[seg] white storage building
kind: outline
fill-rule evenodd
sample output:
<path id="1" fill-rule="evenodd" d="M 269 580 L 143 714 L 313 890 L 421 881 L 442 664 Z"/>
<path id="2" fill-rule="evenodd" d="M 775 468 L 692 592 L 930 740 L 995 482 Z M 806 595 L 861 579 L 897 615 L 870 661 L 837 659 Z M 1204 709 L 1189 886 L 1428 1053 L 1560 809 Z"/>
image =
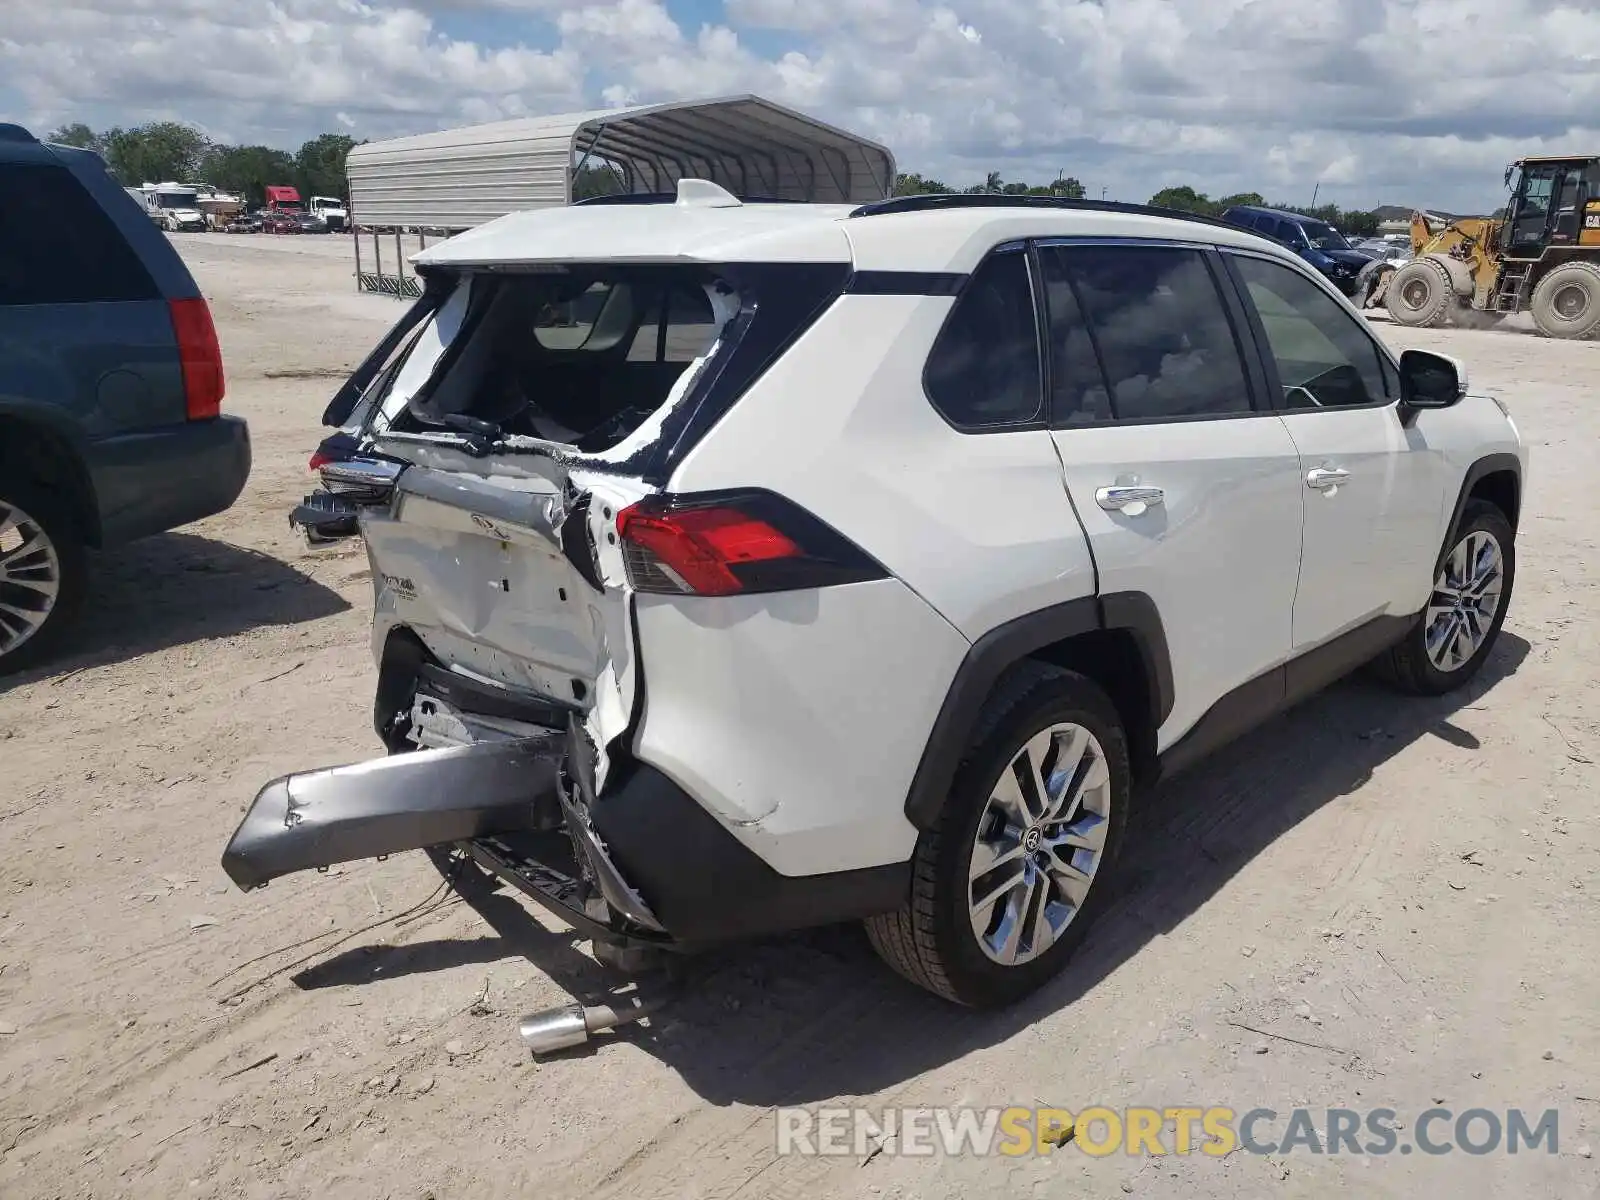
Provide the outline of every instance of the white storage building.
<path id="1" fill-rule="evenodd" d="M 519 119 L 363 144 L 351 150 L 347 162 L 353 223 L 365 230 L 418 229 L 455 233 L 511 212 L 570 203 L 573 181 L 582 166 L 612 165 L 620 176 L 620 190 L 633 194 L 672 193 L 681 177 L 712 180 L 740 198 L 822 202 L 866 202 L 890 195 L 896 174 L 893 156 L 885 147 L 752 95 Z"/>

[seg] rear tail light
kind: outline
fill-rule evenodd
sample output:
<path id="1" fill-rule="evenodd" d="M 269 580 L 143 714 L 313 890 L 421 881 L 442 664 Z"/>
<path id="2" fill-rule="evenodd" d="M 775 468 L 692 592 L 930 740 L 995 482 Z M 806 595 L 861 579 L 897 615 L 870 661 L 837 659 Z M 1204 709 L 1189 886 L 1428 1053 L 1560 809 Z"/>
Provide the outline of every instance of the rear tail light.
<path id="1" fill-rule="evenodd" d="M 341 430 L 322 439 L 308 461 L 308 469 L 313 472 L 320 471 L 322 467 L 330 463 L 344 462 L 356 457 L 360 450 L 360 441 Z"/>
<path id="2" fill-rule="evenodd" d="M 640 592 L 718 596 L 815 588 L 884 577 L 884 569 L 839 533 L 787 500 L 767 492 L 742 491 L 676 497 L 652 496 L 618 512 L 616 524 L 631 585 Z"/>
<path id="3" fill-rule="evenodd" d="M 177 341 L 185 393 L 187 419 L 194 420 L 214 418 L 220 414 L 225 385 L 220 348 L 209 308 L 202 297 L 170 301 L 170 314 Z"/>

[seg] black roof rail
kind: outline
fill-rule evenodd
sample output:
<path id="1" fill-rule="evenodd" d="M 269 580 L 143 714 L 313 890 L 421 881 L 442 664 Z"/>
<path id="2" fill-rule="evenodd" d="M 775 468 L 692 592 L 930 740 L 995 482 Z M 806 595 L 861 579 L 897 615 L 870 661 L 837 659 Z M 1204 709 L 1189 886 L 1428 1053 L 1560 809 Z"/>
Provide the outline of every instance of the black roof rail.
<path id="1" fill-rule="evenodd" d="M 20 125 L 9 123 L 0 123 L 0 141 L 23 142 L 33 143 L 37 140 L 29 131 Z"/>
<path id="2" fill-rule="evenodd" d="M 850 217 L 858 217 L 959 208 L 1035 208 L 1118 213 L 1179 219 L 1248 233 L 1254 231 L 1209 217 L 1185 211 L 1154 206 L 1106 200 L 1074 199 L 1052 196 L 995 194 L 991 193 L 955 193 L 902 196 L 863 204 L 850 213 Z"/>

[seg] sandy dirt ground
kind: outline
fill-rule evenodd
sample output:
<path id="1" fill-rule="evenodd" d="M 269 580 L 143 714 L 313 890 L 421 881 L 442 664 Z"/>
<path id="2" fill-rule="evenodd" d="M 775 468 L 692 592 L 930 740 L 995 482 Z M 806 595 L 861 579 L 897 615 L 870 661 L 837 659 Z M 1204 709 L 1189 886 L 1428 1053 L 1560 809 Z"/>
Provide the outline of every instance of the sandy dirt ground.
<path id="1" fill-rule="evenodd" d="M 328 395 L 400 311 L 396 301 L 354 293 L 346 240 L 195 237 L 178 240 L 214 307 L 229 370 L 229 409 L 251 420 L 256 462 L 248 492 L 228 514 L 97 558 L 93 598 L 74 653 L 0 686 L 0 1195 L 22 1197 L 767 1197 L 1600 1195 L 1600 1031 L 1600 824 L 1595 466 L 1600 347 L 1483 331 L 1381 332 L 1397 344 L 1443 349 L 1467 360 L 1476 386 L 1504 396 L 1534 448 L 1516 595 L 1495 659 L 1470 693 L 1434 702 L 1403 701 L 1359 679 L 1338 686 L 1147 801 L 1135 821 L 1121 895 L 1066 976 L 1014 1011 L 980 1017 L 952 1009 L 889 976 L 854 929 L 827 930 L 722 955 L 681 1006 L 573 1057 L 534 1063 L 516 1038 L 517 1015 L 601 986 L 603 977 L 559 924 L 501 896 L 475 910 L 449 895 L 420 853 L 282 881 L 249 897 L 233 890 L 217 863 L 248 799 L 272 775 L 371 756 L 368 567 L 358 546 L 309 550 L 286 525 Z M 1559 1110 L 1559 1152 L 1489 1155 L 1092 1157 L 1074 1149 L 1032 1158 L 775 1157 L 775 1105 L 934 1105 L 1389 1106 L 1408 1124 L 1428 1107 Z"/>

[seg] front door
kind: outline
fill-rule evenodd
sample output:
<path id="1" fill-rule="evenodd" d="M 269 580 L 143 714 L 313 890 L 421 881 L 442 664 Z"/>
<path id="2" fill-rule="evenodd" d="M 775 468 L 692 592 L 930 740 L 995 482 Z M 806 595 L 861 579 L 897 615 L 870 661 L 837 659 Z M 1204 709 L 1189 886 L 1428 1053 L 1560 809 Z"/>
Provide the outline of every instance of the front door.
<path id="1" fill-rule="evenodd" d="M 1403 425 L 1397 404 L 1398 374 L 1365 326 L 1316 282 L 1288 265 L 1241 251 L 1227 255 L 1256 316 L 1268 366 L 1283 397 L 1283 419 L 1299 453 L 1304 511 L 1303 554 L 1293 616 L 1293 649 L 1298 655 L 1379 616 L 1408 616 L 1426 605 L 1437 552 L 1437 525 L 1445 481 L 1445 462 L 1420 429 Z"/>
<path id="2" fill-rule="evenodd" d="M 1158 750 L 1167 749 L 1229 692 L 1255 680 L 1265 689 L 1251 701 L 1269 707 L 1278 684 L 1273 672 L 1289 655 L 1294 594 L 1299 565 L 1303 498 L 1297 450 L 1280 418 L 1253 392 L 1215 252 L 1185 246 L 1046 243 L 1039 247 L 1050 333 L 1051 421 L 1069 492 L 1092 549 L 1100 593 L 1141 592 L 1155 603 L 1164 624 L 1172 664 L 1174 704 L 1158 735 Z"/>

